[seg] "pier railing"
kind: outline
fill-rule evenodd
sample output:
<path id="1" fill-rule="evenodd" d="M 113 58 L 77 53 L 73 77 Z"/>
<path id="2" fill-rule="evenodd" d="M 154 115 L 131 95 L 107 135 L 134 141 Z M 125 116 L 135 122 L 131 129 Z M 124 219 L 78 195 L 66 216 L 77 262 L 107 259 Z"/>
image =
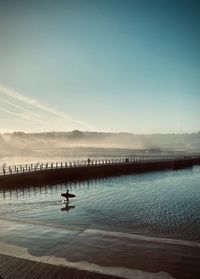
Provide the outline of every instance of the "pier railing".
<path id="1" fill-rule="evenodd" d="M 174 155 L 142 156 L 137 156 L 129 158 L 129 157 L 125 158 L 103 159 L 93 159 L 83 160 L 71 161 L 49 162 L 43 162 L 24 164 L 17 165 L 13 165 L 7 166 L 9 165 L 3 164 L 0 168 L 0 176 L 9 176 L 13 174 L 28 173 L 39 172 L 47 170 L 48 171 L 52 170 L 68 168 L 68 169 L 84 167 L 93 167 L 101 165 L 101 166 L 112 165 L 116 165 L 140 163 L 145 163 L 162 162 L 191 160 L 200 159 L 200 154 L 194 154 L 190 155 L 178 155 L 174 156 Z"/>

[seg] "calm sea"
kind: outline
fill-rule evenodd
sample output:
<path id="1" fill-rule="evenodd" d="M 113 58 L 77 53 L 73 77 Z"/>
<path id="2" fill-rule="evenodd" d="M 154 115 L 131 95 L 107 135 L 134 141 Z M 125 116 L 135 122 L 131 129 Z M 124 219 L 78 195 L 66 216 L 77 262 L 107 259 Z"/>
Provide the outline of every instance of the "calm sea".
<path id="1" fill-rule="evenodd" d="M 148 247 L 152 239 L 161 244 L 163 238 L 167 238 L 169 243 L 175 239 L 184 244 L 188 241 L 199 244 L 200 238 L 200 167 L 196 165 L 192 168 L 175 171 L 166 171 L 107 178 L 80 182 L 54 185 L 47 185 L 42 187 L 5 190 L 0 189 L 0 245 L 4 243 L 27 249 L 29 255 L 40 257 L 50 256 L 58 258 L 64 258 L 71 263 L 81 262 L 105 266 L 116 266 L 126 268 L 132 268 L 131 257 L 133 258 L 133 252 L 135 241 L 146 241 Z M 69 204 L 64 203 L 61 194 L 68 189 L 77 196 L 70 200 Z"/>

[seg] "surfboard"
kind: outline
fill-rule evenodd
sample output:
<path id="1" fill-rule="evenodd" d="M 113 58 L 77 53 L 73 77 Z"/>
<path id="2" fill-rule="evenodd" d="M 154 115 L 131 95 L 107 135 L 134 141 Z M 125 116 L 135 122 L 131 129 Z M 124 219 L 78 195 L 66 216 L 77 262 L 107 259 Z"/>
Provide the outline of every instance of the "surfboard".
<path id="1" fill-rule="evenodd" d="M 60 195 L 66 198 L 69 197 L 67 198 L 72 198 L 77 197 L 73 194 L 69 194 L 71 193 L 65 194 L 67 193 L 63 193 Z"/>

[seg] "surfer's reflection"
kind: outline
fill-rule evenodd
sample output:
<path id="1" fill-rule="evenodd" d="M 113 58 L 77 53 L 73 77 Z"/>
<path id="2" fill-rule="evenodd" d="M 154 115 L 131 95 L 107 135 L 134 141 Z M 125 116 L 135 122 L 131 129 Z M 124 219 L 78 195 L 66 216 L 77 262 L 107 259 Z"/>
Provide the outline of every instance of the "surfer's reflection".
<path id="1" fill-rule="evenodd" d="M 66 203 L 65 207 L 63 207 L 62 206 L 61 211 L 67 211 L 68 214 L 68 211 L 75 208 L 75 206 L 72 206 L 68 204 L 70 203 Z"/>

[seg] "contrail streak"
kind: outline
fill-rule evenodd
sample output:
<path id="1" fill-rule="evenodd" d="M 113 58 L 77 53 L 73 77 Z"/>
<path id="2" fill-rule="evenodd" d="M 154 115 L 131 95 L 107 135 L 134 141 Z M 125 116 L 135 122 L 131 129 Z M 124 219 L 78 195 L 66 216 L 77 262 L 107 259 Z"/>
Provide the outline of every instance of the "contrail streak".
<path id="1" fill-rule="evenodd" d="M 1 110 L 2 112 L 10 114 L 16 116 L 20 118 L 24 118 L 22 119 L 31 121 L 35 122 L 33 121 L 38 122 L 44 124 L 45 122 L 39 119 L 33 118 L 27 113 L 17 113 L 10 111 L 6 109 L 0 108 L 0 112 Z"/>
<path id="2" fill-rule="evenodd" d="M 69 119 L 72 123 L 80 125 L 90 130 L 94 130 L 94 127 L 93 127 L 89 124 L 83 121 L 73 119 L 68 115 L 66 113 L 60 112 L 56 110 L 46 106 L 40 103 L 36 100 L 29 97 L 25 96 L 20 93 L 16 91 L 6 87 L 0 84 L 0 92 L 10 97 L 27 104 L 30 105 L 35 108 L 57 116 L 61 118 L 69 121 Z"/>
<path id="3" fill-rule="evenodd" d="M 29 113 L 34 116 L 37 116 L 38 118 L 39 115 L 29 110 L 28 110 L 21 106 L 11 102 L 2 98 L 0 98 L 0 102 L 6 103 L 7 104 L 11 106 L 19 109 L 25 112 Z"/>

